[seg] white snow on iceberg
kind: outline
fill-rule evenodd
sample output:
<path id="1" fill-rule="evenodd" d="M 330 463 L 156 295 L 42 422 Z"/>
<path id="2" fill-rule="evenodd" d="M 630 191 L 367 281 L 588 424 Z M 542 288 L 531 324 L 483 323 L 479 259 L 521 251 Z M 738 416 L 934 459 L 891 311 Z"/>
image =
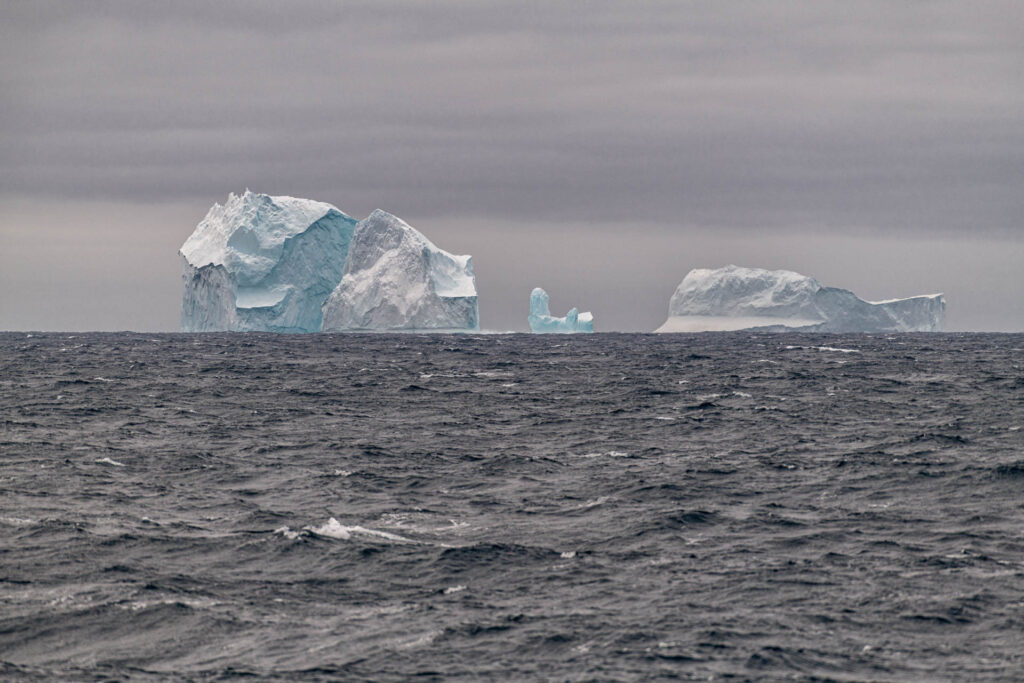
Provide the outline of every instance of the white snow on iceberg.
<path id="1" fill-rule="evenodd" d="M 440 249 L 418 231 L 397 217 L 378 209 L 357 225 L 353 236 L 343 277 L 323 306 L 323 331 L 466 331 L 479 329 L 478 302 L 471 256 L 456 256 Z"/>
<path id="2" fill-rule="evenodd" d="M 594 332 L 593 323 L 593 315 L 589 312 L 579 313 L 577 308 L 572 308 L 565 317 L 554 317 L 550 314 L 549 303 L 549 296 L 544 289 L 538 287 L 532 290 L 530 300 L 530 311 L 528 319 L 532 333 L 590 333 Z"/>
<path id="3" fill-rule="evenodd" d="M 787 270 L 771 271 L 730 265 L 719 269 L 694 269 L 688 273 L 671 298 L 668 319 L 656 332 L 689 332 L 758 329 L 777 331 L 791 330 L 825 332 L 895 332 L 940 331 L 944 323 L 945 303 L 944 295 L 938 294 L 875 302 L 864 301 L 848 290 L 823 286 L 815 279 Z"/>
<path id="4" fill-rule="evenodd" d="M 356 221 L 329 204 L 285 196 L 274 197 L 247 191 L 241 195 L 231 194 L 224 205 L 215 204 L 181 248 L 184 286 L 181 325 L 183 331 L 244 331 L 315 332 L 321 329 L 321 305 L 341 279 Z"/>

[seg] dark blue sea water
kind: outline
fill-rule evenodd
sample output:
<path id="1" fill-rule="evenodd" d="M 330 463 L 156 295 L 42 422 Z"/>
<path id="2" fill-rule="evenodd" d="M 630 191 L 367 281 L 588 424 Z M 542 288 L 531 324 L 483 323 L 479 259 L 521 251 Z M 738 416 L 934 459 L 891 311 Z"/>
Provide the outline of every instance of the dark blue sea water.
<path id="1" fill-rule="evenodd" d="M 684 335 L 502 336 L 19 334 L 0 335 L 0 678 L 65 680 L 263 680 L 657 680 L 957 681 L 1024 679 L 1024 335 Z"/>

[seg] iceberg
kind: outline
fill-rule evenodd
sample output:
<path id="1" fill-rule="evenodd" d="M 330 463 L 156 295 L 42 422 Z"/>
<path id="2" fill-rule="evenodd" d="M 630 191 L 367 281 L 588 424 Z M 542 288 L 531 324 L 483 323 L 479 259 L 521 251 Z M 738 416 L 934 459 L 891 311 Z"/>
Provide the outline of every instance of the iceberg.
<path id="1" fill-rule="evenodd" d="M 549 296 L 544 289 L 538 287 L 532 290 L 530 300 L 530 311 L 528 320 L 532 333 L 590 333 L 594 331 L 592 314 L 589 312 L 579 313 L 577 308 L 572 308 L 565 317 L 554 317 L 550 314 L 549 303 Z"/>
<path id="2" fill-rule="evenodd" d="M 467 331 L 479 329 L 479 315 L 472 256 L 456 256 L 438 248 L 420 232 L 394 215 L 378 209 L 357 224 L 351 242 L 343 276 L 323 305 L 323 331 Z"/>
<path id="3" fill-rule="evenodd" d="M 321 330 L 322 304 L 341 279 L 356 221 L 329 204 L 306 199 L 253 193 L 247 190 L 241 195 L 230 194 L 226 204 L 215 204 L 181 248 L 184 287 L 180 326 L 185 332 L 232 331 L 315 332 Z"/>
<path id="4" fill-rule="evenodd" d="M 347 330 L 414 330 L 455 331 L 479 329 L 477 297 L 471 256 L 455 256 L 437 248 L 426 237 L 400 219 L 379 209 L 360 222 L 329 204 L 306 199 L 246 192 L 240 195 L 231 194 L 224 205 L 215 204 L 181 248 L 184 286 L 180 328 L 186 332 L 227 331 L 311 332 Z"/>
<path id="5" fill-rule="evenodd" d="M 764 331 L 863 332 L 887 333 L 895 332 L 941 331 L 944 323 L 945 299 L 941 293 L 875 302 L 864 301 L 848 290 L 821 285 L 816 279 L 786 270 L 772 271 L 731 265 L 717 269 L 694 269 L 687 274 L 670 299 L 668 320 L 654 332 L 689 332 L 757 329 Z"/>

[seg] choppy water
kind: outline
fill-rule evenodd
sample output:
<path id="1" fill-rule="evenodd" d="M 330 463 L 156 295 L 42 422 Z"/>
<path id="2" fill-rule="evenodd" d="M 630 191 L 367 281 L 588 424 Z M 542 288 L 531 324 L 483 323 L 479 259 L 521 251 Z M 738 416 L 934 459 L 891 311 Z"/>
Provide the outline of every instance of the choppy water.
<path id="1" fill-rule="evenodd" d="M 2 678 L 374 679 L 444 679 L 1010 680 L 1024 677 L 1024 335 L 819 336 L 730 334 L 685 336 L 599 335 L 580 337 L 497 336 L 4 334 L 0 338 L 0 670 Z"/>

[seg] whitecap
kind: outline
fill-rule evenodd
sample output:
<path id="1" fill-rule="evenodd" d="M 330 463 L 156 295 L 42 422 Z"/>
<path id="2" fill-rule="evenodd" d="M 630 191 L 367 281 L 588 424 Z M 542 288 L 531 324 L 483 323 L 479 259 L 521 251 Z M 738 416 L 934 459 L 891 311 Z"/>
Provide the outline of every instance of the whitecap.
<path id="1" fill-rule="evenodd" d="M 105 464 L 118 467 L 123 467 L 127 466 L 123 463 L 112 459 L 108 457 L 103 457 L 105 458 L 97 459 L 95 462 L 99 464 Z"/>
<path id="2" fill-rule="evenodd" d="M 326 523 L 318 527 L 307 526 L 303 528 L 317 535 L 344 540 L 351 538 L 351 533 L 348 527 L 341 525 L 335 518 L 331 517 Z"/>
<path id="3" fill-rule="evenodd" d="M 573 509 L 587 509 L 601 505 L 608 501 L 608 496 L 601 496 L 594 499 L 588 500 L 583 503 L 572 508 Z"/>
<path id="4" fill-rule="evenodd" d="M 397 649 L 412 649 L 422 647 L 430 644 L 442 634 L 442 630 L 433 630 L 425 633 L 411 640 L 399 643 L 396 646 Z"/>
<path id="5" fill-rule="evenodd" d="M 446 587 L 443 591 L 444 594 L 451 594 L 455 593 L 460 592 L 466 589 L 466 585 L 457 585 Z"/>
<path id="6" fill-rule="evenodd" d="M 861 351 L 856 349 L 849 349 L 836 347 L 826 346 L 820 346 L 816 347 L 818 351 L 829 352 L 854 353 L 861 353 Z"/>
<path id="7" fill-rule="evenodd" d="M 335 518 L 331 517 L 325 524 L 316 527 L 307 526 L 303 529 L 320 536 L 344 540 L 350 539 L 353 534 L 358 534 L 376 537 L 400 543 L 415 543 L 416 541 L 391 533 L 367 528 L 360 526 L 345 526 L 338 522 Z"/>
<path id="8" fill-rule="evenodd" d="M 34 521 L 26 518 L 12 517 L 0 516 L 0 524 L 18 527 L 32 525 Z"/>
<path id="9" fill-rule="evenodd" d="M 513 373 L 506 371 L 481 371 L 473 373 L 474 377 L 489 379 L 510 379 L 513 377 Z"/>

